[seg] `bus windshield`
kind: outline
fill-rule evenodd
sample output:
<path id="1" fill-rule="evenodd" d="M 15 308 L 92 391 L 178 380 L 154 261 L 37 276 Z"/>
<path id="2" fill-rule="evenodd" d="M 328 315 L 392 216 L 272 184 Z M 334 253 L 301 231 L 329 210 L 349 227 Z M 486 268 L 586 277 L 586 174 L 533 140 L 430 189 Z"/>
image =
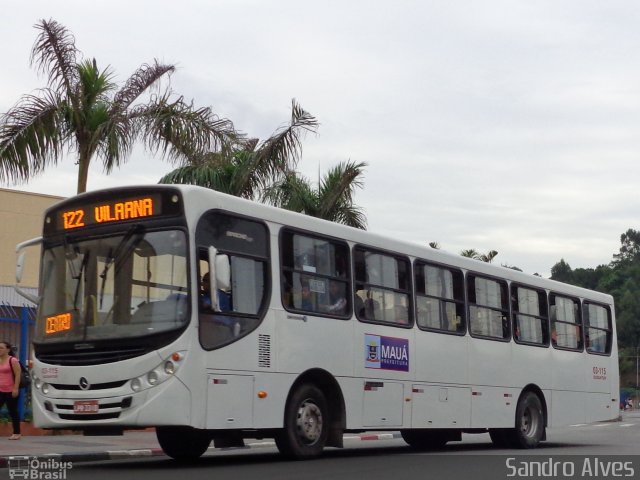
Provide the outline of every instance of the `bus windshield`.
<path id="1" fill-rule="evenodd" d="M 42 343 L 75 342 L 146 336 L 181 328 L 188 321 L 189 307 L 187 244 L 185 233 L 181 230 L 157 231 L 147 232 L 141 225 L 134 225 L 125 233 L 79 240 L 66 239 L 62 244 L 44 245 L 42 271 L 42 283 L 44 295 L 41 300 L 34 341 Z"/>

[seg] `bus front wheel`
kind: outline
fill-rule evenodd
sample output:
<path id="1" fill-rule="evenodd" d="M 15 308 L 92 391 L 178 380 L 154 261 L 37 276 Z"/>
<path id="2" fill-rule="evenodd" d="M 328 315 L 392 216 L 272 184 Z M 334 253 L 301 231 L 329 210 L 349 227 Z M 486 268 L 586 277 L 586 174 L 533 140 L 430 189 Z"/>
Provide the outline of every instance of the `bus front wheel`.
<path id="1" fill-rule="evenodd" d="M 304 459 L 316 457 L 320 455 L 327 441 L 329 422 L 327 403 L 324 394 L 316 386 L 309 384 L 303 384 L 296 389 L 289 399 L 285 410 L 284 429 L 276 435 L 275 441 L 280 452 L 286 456 L 298 459 Z"/>
<path id="2" fill-rule="evenodd" d="M 211 438 L 208 432 L 190 427 L 156 427 L 156 434 L 158 441 L 165 454 L 179 461 L 193 461 L 199 458 L 208 448 L 211 442 Z"/>
<path id="3" fill-rule="evenodd" d="M 545 420 L 542 403 L 538 395 L 528 390 L 521 396 L 516 409 L 516 427 L 512 434 L 512 443 L 514 447 L 526 449 L 536 448 L 544 437 L 545 425 Z"/>

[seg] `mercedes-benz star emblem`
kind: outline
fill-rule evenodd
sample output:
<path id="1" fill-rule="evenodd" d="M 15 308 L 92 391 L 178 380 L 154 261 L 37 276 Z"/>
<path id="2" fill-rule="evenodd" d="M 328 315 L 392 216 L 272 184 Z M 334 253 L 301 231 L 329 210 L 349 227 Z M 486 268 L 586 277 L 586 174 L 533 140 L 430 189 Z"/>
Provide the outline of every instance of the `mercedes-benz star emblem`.
<path id="1" fill-rule="evenodd" d="M 90 386 L 90 384 L 88 380 L 84 377 L 81 377 L 79 381 L 79 383 L 80 389 L 84 390 L 88 390 Z"/>

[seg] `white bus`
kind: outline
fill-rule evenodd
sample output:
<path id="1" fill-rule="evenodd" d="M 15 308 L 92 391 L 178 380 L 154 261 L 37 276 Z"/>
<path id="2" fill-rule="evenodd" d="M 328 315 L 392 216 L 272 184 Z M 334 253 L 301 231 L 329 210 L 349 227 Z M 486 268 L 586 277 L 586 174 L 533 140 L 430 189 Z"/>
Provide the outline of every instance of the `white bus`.
<path id="1" fill-rule="evenodd" d="M 40 242 L 42 247 L 37 328 L 33 342 L 33 413 L 37 427 L 79 429 L 89 433 L 121 432 L 124 428 L 155 427 L 162 450 L 175 459 L 194 459 L 203 454 L 213 440 L 215 446 L 241 446 L 246 438 L 274 438 L 281 453 L 303 459 L 319 455 L 325 446 L 341 447 L 344 432 L 395 430 L 414 448 L 438 448 L 466 433 L 489 432 L 495 445 L 532 448 L 545 439 L 547 427 L 615 419 L 619 412 L 618 364 L 613 302 L 610 296 L 378 235 L 191 186 L 139 186 L 91 192 L 61 202 L 45 212 L 43 237 L 18 246 L 18 251 Z"/>

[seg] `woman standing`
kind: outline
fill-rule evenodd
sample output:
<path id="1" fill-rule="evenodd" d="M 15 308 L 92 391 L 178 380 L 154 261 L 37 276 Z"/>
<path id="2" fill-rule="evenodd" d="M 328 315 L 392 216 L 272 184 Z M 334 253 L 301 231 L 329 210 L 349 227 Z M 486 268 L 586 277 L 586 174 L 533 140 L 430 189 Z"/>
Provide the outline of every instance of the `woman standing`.
<path id="1" fill-rule="evenodd" d="M 12 356 L 12 348 L 10 343 L 3 341 L 0 344 L 0 409 L 6 403 L 12 421 L 13 429 L 13 435 L 9 436 L 9 440 L 18 440 L 21 438 L 20 427 L 20 420 L 18 410 L 18 402 L 21 368 L 17 359 Z"/>

